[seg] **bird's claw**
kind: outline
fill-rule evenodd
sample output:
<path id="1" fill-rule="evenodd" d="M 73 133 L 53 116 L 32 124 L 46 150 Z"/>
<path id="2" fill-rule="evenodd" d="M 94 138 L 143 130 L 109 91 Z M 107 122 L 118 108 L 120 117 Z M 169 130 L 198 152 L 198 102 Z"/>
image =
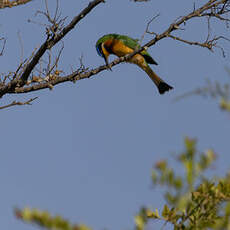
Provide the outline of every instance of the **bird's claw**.
<path id="1" fill-rule="evenodd" d="M 108 68 L 111 72 L 112 70 L 112 69 L 110 65 L 108 63 L 107 65 L 107 70 Z"/>

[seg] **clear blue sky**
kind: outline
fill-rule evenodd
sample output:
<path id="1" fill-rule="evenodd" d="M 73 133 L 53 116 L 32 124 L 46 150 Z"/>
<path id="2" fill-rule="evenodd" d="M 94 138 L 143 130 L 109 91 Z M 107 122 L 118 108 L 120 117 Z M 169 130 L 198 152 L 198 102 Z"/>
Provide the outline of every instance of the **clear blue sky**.
<path id="1" fill-rule="evenodd" d="M 102 229 L 116 230 L 132 229 L 134 225 L 134 216 L 142 205 L 160 208 L 164 205 L 160 190 L 151 188 L 151 168 L 154 163 L 164 158 L 171 159 L 173 154 L 183 150 L 183 137 L 188 136 L 198 138 L 200 151 L 213 147 L 218 154 L 215 173 L 222 176 L 229 168 L 229 142 L 230 124 L 229 115 L 218 110 L 217 101 L 194 96 L 174 103 L 173 99 L 177 96 L 204 85 L 208 77 L 211 81 L 229 82 L 229 77 L 224 69 L 229 63 L 230 47 L 228 43 L 223 43 L 226 49 L 227 57 L 223 59 L 219 50 L 214 53 L 198 47 L 193 47 L 168 39 L 164 39 L 148 51 L 160 65 L 152 67 L 165 81 L 174 86 L 174 90 L 161 96 L 145 73 L 134 65 L 122 64 L 115 66 L 112 71 L 105 71 L 89 79 L 80 81 L 75 84 L 69 83 L 57 86 L 52 91 L 48 90 L 17 96 L 5 96 L 1 101 L 1 105 L 16 99 L 25 100 L 35 96 L 39 96 L 32 106 L 16 107 L 0 111 L 1 122 L 0 187 L 0 209 L 1 229 L 33 230 L 35 227 L 22 223 L 14 218 L 12 210 L 16 206 L 21 208 L 27 206 L 49 211 L 53 214 L 59 214 L 76 223 L 84 223 L 97 230 Z M 135 3 L 128 0 L 115 0 L 99 5 L 96 9 L 77 25 L 75 29 L 64 39 L 65 48 L 59 66 L 68 74 L 71 70 L 71 66 L 75 67 L 79 66 L 79 57 L 83 54 L 85 65 L 91 68 L 104 64 L 103 59 L 98 56 L 95 49 L 95 44 L 98 38 L 107 33 L 118 33 L 140 38 L 145 30 L 146 23 L 155 15 L 160 13 L 160 17 L 152 23 L 150 29 L 156 32 L 161 32 L 175 19 L 190 12 L 193 8 L 193 2 L 176 0 L 158 1 L 153 0 L 146 3 Z M 43 27 L 27 22 L 28 18 L 41 22 L 45 21 L 40 17 L 34 17 L 36 10 L 44 10 L 44 1 L 35 0 L 26 5 L 0 11 L 0 34 L 8 39 L 4 55 L 0 60 L 1 72 L 14 71 L 20 59 L 20 44 L 16 34 L 19 30 L 23 40 L 24 58 L 28 57 L 33 49 L 41 44 L 46 36 Z M 187 23 L 187 31 L 180 31 L 179 35 L 193 40 L 206 38 L 207 27 L 196 19 L 193 23 Z M 68 22 L 87 5 L 89 1 L 60 1 L 62 15 L 67 17 Z M 213 34 L 224 33 L 225 27 L 218 25 L 214 20 Z M 145 41 L 151 40 L 151 36 L 146 36 Z M 49 5 L 54 8 L 54 0 Z"/>

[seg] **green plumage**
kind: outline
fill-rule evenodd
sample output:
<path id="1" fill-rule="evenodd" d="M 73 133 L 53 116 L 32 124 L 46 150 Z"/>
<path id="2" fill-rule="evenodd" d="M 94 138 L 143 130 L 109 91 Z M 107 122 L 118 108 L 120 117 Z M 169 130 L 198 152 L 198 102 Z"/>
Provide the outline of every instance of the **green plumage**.
<path id="1" fill-rule="evenodd" d="M 125 45 L 133 50 L 138 49 L 141 47 L 138 42 L 139 41 L 138 39 L 134 39 L 130 37 L 124 35 L 114 34 L 107 34 L 102 37 L 97 41 L 96 46 L 97 47 L 102 43 L 103 43 L 110 39 L 114 39 L 122 41 L 124 45 Z M 150 54 L 145 50 L 141 52 L 141 53 L 145 59 L 146 62 L 150 64 L 156 64 L 157 66 L 157 62 L 150 56 Z"/>

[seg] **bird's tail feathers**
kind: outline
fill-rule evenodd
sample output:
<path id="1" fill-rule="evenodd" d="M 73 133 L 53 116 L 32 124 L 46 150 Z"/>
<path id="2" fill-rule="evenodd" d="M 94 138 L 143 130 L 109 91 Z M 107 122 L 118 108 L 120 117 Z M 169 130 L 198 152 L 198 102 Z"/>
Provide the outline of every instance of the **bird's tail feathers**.
<path id="1" fill-rule="evenodd" d="M 143 68 L 142 66 L 142 68 L 148 75 L 155 84 L 157 87 L 160 94 L 164 94 L 165 92 L 170 90 L 174 88 L 173 87 L 164 82 L 148 65 L 147 66 Z"/>

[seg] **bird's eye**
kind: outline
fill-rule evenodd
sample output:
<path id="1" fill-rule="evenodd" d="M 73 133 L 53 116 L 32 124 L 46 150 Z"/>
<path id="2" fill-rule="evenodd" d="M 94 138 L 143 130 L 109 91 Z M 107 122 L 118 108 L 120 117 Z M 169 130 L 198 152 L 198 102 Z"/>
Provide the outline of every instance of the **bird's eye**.
<path id="1" fill-rule="evenodd" d="M 100 44 L 96 47 L 98 55 L 102 57 L 103 57 L 102 46 L 102 44 Z"/>

